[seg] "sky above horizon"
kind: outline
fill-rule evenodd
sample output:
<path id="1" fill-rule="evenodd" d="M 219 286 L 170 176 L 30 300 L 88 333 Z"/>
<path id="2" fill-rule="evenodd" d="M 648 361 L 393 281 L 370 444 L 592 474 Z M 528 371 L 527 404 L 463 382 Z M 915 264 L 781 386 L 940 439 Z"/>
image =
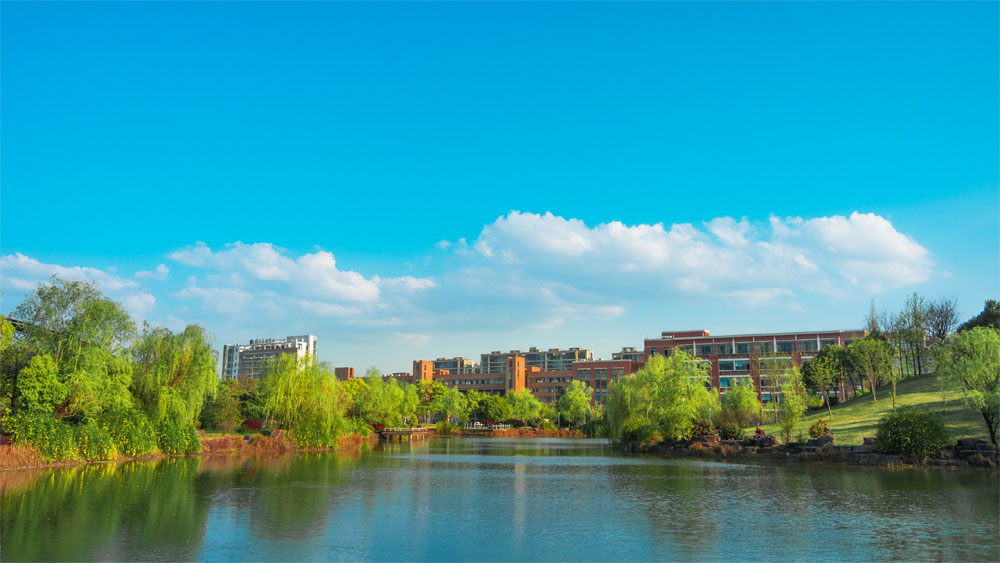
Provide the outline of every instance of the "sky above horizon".
<path id="1" fill-rule="evenodd" d="M 177 329 L 199 322 L 222 344 L 309 333 L 319 336 L 320 359 L 338 365 L 408 372 L 413 359 L 478 355 L 493 350 L 582 346 L 603 357 L 667 330 L 705 328 L 716 334 L 860 327 L 870 304 L 898 311 L 909 293 L 957 299 L 963 321 L 1000 295 L 1000 4 L 994 2 L 562 3 L 358 3 L 2 2 L 0 11 L 0 312 L 6 314 L 50 274 L 95 281 L 138 320 Z"/>

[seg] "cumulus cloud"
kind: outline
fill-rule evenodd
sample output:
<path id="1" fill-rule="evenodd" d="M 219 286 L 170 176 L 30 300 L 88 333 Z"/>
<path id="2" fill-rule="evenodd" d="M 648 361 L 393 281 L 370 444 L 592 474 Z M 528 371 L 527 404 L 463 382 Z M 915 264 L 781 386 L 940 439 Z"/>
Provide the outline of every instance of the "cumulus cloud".
<path id="1" fill-rule="evenodd" d="M 888 220 L 873 213 L 803 219 L 772 217 L 762 230 L 743 218 L 719 217 L 703 223 L 704 230 L 687 223 L 666 226 L 662 223 L 629 225 L 616 221 L 589 226 L 579 219 L 568 219 L 550 214 L 511 212 L 483 228 L 478 238 L 470 244 L 475 253 L 457 252 L 491 271 L 488 275 L 479 270 L 476 275 L 502 279 L 514 267 L 535 284 L 557 280 L 573 288 L 614 302 L 637 298 L 663 296 L 673 291 L 714 295 L 754 306 L 767 303 L 782 303 L 795 307 L 794 296 L 811 292 L 842 294 L 858 291 L 876 293 L 925 281 L 935 273 L 930 252 L 906 234 L 898 232 Z"/>
<path id="2" fill-rule="evenodd" d="M 170 271 L 168 267 L 165 264 L 161 263 L 153 271 L 139 271 L 135 273 L 134 277 L 138 279 L 150 279 L 161 280 L 166 279 Z"/>

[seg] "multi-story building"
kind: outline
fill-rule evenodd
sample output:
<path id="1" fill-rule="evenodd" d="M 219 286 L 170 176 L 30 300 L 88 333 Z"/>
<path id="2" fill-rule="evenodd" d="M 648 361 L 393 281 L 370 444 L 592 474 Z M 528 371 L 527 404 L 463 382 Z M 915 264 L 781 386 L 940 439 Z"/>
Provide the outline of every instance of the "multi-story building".
<path id="1" fill-rule="evenodd" d="M 601 360 L 595 361 L 574 363 L 572 367 L 573 379 L 586 383 L 593 391 L 593 403 L 601 405 L 606 402 L 609 385 L 614 382 L 619 382 L 623 378 L 630 375 L 639 369 L 639 364 L 631 360 L 614 359 L 609 361 Z"/>
<path id="2" fill-rule="evenodd" d="M 526 352 L 519 350 L 512 350 L 508 352 L 494 351 L 487 354 L 481 354 L 480 373 L 495 373 L 503 371 L 506 366 L 506 358 L 513 356 L 525 357 L 526 367 L 536 367 L 542 371 L 566 371 L 571 369 L 574 362 L 583 361 L 589 361 L 593 359 L 593 350 L 576 347 L 565 349 L 556 348 L 543 350 L 533 347 Z"/>
<path id="3" fill-rule="evenodd" d="M 473 360 L 462 357 L 456 357 L 451 359 L 443 358 L 438 358 L 433 361 L 433 370 L 446 370 L 452 374 L 470 374 L 475 373 L 475 365 Z"/>
<path id="4" fill-rule="evenodd" d="M 634 347 L 623 347 L 620 352 L 615 352 L 611 355 L 613 360 L 629 360 L 637 363 L 641 363 L 644 351 L 638 350 Z"/>
<path id="5" fill-rule="evenodd" d="M 288 336 L 283 340 L 271 339 L 252 339 L 248 345 L 235 344 L 223 346 L 222 359 L 222 374 L 223 378 L 237 379 L 256 378 L 260 376 L 265 363 L 284 354 L 295 354 L 299 359 L 309 354 L 315 357 L 318 352 L 318 338 L 314 335 Z"/>
<path id="6" fill-rule="evenodd" d="M 526 388 L 526 369 L 524 356 L 506 356 L 503 371 L 489 373 L 455 374 L 442 370 L 433 372 L 433 380 L 442 382 L 445 386 L 463 391 L 476 390 L 487 394 L 504 395 L 510 392 L 516 392 Z"/>
<path id="7" fill-rule="evenodd" d="M 333 370 L 338 380 L 343 381 L 347 381 L 354 378 L 354 367 L 337 367 Z"/>
<path id="8" fill-rule="evenodd" d="M 799 366 L 813 358 L 820 349 L 830 345 L 845 346 L 866 336 L 863 330 L 836 330 L 805 332 L 771 333 L 713 336 L 706 330 L 690 331 L 664 331 L 658 339 L 646 339 L 644 343 L 643 364 L 654 354 L 671 355 L 676 348 L 695 356 L 707 365 L 712 385 L 724 395 L 729 386 L 742 382 L 752 381 L 764 403 L 778 398 L 778 380 L 774 376 L 790 366 Z"/>

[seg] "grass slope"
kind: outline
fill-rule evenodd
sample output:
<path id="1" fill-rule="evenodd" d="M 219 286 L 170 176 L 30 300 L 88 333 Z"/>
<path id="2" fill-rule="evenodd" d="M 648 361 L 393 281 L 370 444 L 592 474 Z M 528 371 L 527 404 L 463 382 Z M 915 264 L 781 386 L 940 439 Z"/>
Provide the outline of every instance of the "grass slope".
<path id="1" fill-rule="evenodd" d="M 878 402 L 874 401 L 870 393 L 848 401 L 832 408 L 832 418 L 826 409 L 812 411 L 803 416 L 792 432 L 792 439 L 796 440 L 800 432 L 807 440 L 809 427 L 820 418 L 826 419 L 829 429 L 834 433 L 835 445 L 860 445 L 866 436 L 875 436 L 879 419 L 892 410 L 891 386 L 877 389 Z M 910 378 L 897 384 L 896 408 L 913 405 L 943 413 L 945 423 L 953 440 L 964 438 L 978 438 L 989 440 L 988 432 L 980 413 L 963 405 L 956 394 L 948 393 L 947 402 L 942 405 L 942 393 L 935 387 L 936 375 L 931 374 Z M 783 434 L 776 423 L 760 426 L 768 434 L 773 434 L 783 441 Z"/>

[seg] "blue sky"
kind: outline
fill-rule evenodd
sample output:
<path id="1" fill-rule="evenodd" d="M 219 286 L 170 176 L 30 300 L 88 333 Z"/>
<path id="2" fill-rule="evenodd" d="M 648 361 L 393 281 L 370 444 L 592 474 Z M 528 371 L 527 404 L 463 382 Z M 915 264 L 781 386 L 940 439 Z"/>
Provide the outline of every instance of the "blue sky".
<path id="1" fill-rule="evenodd" d="M 998 3 L 502 3 L 26 3 L 0 3 L 0 261 L 3 313 L 11 311 L 33 285 L 53 274 L 96 280 L 139 319 L 176 328 L 198 321 L 222 343 L 308 332 L 320 336 L 321 359 L 340 365 L 408 371 L 411 360 L 527 347 L 585 346 L 602 356 L 670 328 L 707 328 L 715 333 L 858 327 L 870 301 L 897 310 L 908 293 L 957 298 L 964 318 L 1000 293 Z"/>

